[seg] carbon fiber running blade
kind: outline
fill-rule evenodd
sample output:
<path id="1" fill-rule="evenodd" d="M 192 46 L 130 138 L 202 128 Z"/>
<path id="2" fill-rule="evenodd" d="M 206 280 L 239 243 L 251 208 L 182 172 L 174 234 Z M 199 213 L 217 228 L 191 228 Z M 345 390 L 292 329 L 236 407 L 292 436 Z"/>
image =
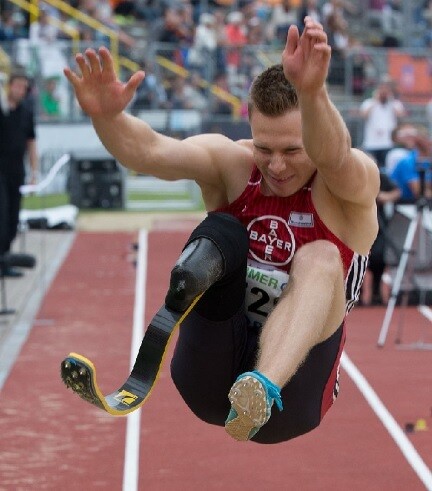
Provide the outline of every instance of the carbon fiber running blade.
<path id="1" fill-rule="evenodd" d="M 98 385 L 95 365 L 85 356 L 72 352 L 61 362 L 61 377 L 66 386 L 71 389 L 82 399 L 115 416 L 126 415 L 142 406 L 151 392 L 158 377 L 166 350 L 173 333 L 190 312 L 201 296 L 197 296 L 185 313 L 178 313 L 163 307 L 154 316 L 147 329 L 143 339 L 133 368 L 125 383 L 118 389 L 104 397 Z"/>

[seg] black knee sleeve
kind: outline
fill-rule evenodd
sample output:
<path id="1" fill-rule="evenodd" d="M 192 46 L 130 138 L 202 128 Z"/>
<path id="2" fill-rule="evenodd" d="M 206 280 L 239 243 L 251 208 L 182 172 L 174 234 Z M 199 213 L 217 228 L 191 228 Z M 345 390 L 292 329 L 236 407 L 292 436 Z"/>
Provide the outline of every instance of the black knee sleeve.
<path id="1" fill-rule="evenodd" d="M 243 301 L 247 254 L 249 245 L 247 231 L 241 222 L 229 214 L 216 212 L 211 212 L 197 228 L 192 232 L 180 257 L 172 271 L 169 290 L 165 300 L 167 307 L 180 312 L 184 311 L 198 294 L 206 292 L 198 303 L 196 308 L 204 317 L 215 320 L 226 317 L 226 313 L 230 314 L 238 309 Z"/>

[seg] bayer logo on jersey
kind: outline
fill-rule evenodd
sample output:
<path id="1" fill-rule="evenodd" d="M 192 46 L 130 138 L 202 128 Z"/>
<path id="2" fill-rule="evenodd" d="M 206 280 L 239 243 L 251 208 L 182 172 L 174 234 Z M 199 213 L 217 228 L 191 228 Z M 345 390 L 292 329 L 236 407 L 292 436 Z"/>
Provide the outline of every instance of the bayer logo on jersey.
<path id="1" fill-rule="evenodd" d="M 295 240 L 294 235 L 287 222 L 283 219 L 279 217 L 271 215 L 266 215 L 255 218 L 248 224 L 248 228 L 250 244 L 250 254 L 252 258 L 259 262 L 276 266 L 286 266 L 291 260 L 295 251 Z"/>

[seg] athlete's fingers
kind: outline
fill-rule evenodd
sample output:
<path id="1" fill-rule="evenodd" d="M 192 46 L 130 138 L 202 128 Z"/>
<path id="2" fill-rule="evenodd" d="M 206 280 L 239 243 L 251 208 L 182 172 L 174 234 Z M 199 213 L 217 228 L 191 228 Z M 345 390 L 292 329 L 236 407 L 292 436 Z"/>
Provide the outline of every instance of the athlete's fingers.
<path id="1" fill-rule="evenodd" d="M 116 76 L 114 66 L 113 59 L 110 52 L 109 51 L 106 47 L 103 46 L 99 48 L 99 55 L 102 65 L 102 73 L 106 76 L 111 77 L 115 77 Z"/>
<path id="2" fill-rule="evenodd" d="M 314 21 L 310 16 L 306 16 L 304 20 L 305 28 L 310 28 L 314 27 L 324 30 L 323 25 L 319 22 L 318 21 Z"/>
<path id="3" fill-rule="evenodd" d="M 99 58 L 96 53 L 93 49 L 86 49 L 85 54 L 89 62 L 90 66 L 91 72 L 96 75 L 101 74 L 101 66 Z"/>
<path id="4" fill-rule="evenodd" d="M 313 47 L 313 51 L 316 52 L 318 52 L 326 59 L 330 58 L 331 54 L 331 47 L 326 43 L 316 43 Z"/>
<path id="5" fill-rule="evenodd" d="M 299 33 L 298 27 L 294 25 L 291 25 L 288 30 L 286 42 L 285 49 L 288 55 L 293 55 L 298 45 L 300 36 Z"/>
<path id="6" fill-rule="evenodd" d="M 84 79 L 88 78 L 90 75 L 90 70 L 85 59 L 85 58 L 82 53 L 78 53 L 75 58 L 78 65 L 80 69 L 82 75 Z"/>
<path id="7" fill-rule="evenodd" d="M 68 67 L 63 68 L 63 72 L 68 81 L 71 83 L 74 88 L 77 87 L 77 86 L 81 80 L 81 78 L 74 72 Z"/>
<path id="8" fill-rule="evenodd" d="M 132 75 L 128 81 L 125 86 L 125 91 L 127 95 L 128 98 L 131 98 L 134 94 L 138 87 L 141 83 L 145 77 L 145 72 L 143 71 L 138 71 Z"/>
<path id="9" fill-rule="evenodd" d="M 323 28 L 322 24 L 313 20 L 309 17 L 305 17 L 305 28 L 302 34 L 302 39 L 306 40 L 307 46 L 311 49 L 318 43 L 327 43 L 327 35 Z"/>
<path id="10" fill-rule="evenodd" d="M 320 42 L 327 42 L 327 34 L 323 31 L 319 29 L 315 28 L 310 28 L 305 31 L 305 36 L 309 37 L 310 38 L 315 39 Z"/>
<path id="11" fill-rule="evenodd" d="M 324 52 L 331 52 L 331 47 L 326 43 L 316 43 L 313 47 L 314 50 L 318 50 Z"/>
<path id="12" fill-rule="evenodd" d="M 308 30 L 305 34 L 307 41 L 310 45 L 311 49 L 318 44 L 327 44 L 327 34 L 320 30 L 312 29 Z"/>

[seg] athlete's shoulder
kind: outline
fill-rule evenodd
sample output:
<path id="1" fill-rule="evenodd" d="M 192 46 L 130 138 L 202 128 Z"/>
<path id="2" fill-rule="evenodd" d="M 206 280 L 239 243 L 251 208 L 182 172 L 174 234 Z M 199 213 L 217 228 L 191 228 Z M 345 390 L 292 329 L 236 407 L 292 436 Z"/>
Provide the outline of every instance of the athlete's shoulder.
<path id="1" fill-rule="evenodd" d="M 242 147 L 243 147 L 249 150 L 249 151 L 253 151 L 253 141 L 250 139 L 241 139 L 236 141 L 236 143 Z"/>
<path id="2" fill-rule="evenodd" d="M 251 158 L 253 149 L 252 140 L 240 139 L 242 140 L 234 140 L 224 135 L 217 133 L 206 133 L 202 134 L 196 135 L 187 138 L 183 141 L 204 148 L 211 151 L 218 151 L 218 153 L 222 153 L 229 158 L 235 158 L 235 156 L 242 156 Z"/>

